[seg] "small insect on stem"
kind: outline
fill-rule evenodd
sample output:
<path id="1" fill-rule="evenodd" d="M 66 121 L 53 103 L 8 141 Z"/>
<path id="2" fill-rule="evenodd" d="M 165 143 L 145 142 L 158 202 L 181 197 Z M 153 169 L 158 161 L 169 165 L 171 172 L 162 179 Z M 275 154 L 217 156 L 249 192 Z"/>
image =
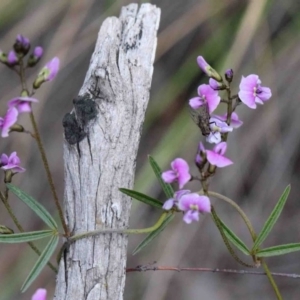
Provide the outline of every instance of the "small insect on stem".
<path id="1" fill-rule="evenodd" d="M 191 117 L 200 129 L 203 136 L 209 136 L 209 135 L 211 132 L 210 123 L 210 116 L 208 108 L 209 107 L 205 104 L 204 104 L 196 110 L 194 109 L 190 109 L 190 113 Z"/>

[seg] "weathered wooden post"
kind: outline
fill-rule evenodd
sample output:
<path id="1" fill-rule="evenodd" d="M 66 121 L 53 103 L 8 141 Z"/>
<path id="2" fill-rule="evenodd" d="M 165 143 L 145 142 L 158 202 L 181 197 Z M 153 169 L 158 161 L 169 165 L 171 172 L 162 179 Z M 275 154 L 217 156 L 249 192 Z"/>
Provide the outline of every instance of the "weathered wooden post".
<path id="1" fill-rule="evenodd" d="M 65 183 L 64 209 L 66 218 L 70 231 L 74 234 L 106 228 L 127 228 L 132 200 L 118 191 L 118 187 L 133 188 L 136 158 L 145 111 L 148 104 L 156 45 L 156 37 L 160 16 L 160 10 L 152 4 L 144 4 L 138 9 L 138 4 L 131 4 L 123 8 L 119 18 L 111 17 L 105 20 L 100 30 L 96 45 L 84 83 L 79 95 L 92 94 L 90 101 L 87 96 L 80 98 L 80 103 L 74 102 L 75 109 L 70 116 L 78 123 L 66 127 L 68 136 L 64 143 Z M 55 297 L 58 300 L 100 300 L 108 299 L 112 300 L 123 299 L 125 278 L 127 235 L 114 233 L 85 238 L 72 243 L 60 261 Z M 90 118 L 83 118 L 92 109 Z M 88 104 L 95 103 L 95 111 Z M 77 125 L 80 132 L 76 132 Z"/>

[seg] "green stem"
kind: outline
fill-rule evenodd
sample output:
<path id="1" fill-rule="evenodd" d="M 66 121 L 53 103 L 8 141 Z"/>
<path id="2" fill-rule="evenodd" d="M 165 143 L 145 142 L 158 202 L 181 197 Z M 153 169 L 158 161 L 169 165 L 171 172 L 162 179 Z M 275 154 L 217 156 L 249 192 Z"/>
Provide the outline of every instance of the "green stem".
<path id="1" fill-rule="evenodd" d="M 5 197 L 0 192 L 0 197 L 4 205 L 13 221 L 20 232 L 24 232 L 24 230 L 17 218 L 13 212 L 11 207 L 9 203 Z M 33 242 L 29 242 L 27 243 L 35 253 L 39 256 L 41 255 L 41 251 L 37 248 Z M 49 262 L 48 261 L 48 266 L 56 273 L 57 273 L 57 269 L 54 265 Z"/>
<path id="2" fill-rule="evenodd" d="M 278 300 L 282 300 L 283 299 L 277 286 L 275 281 L 274 280 L 272 275 L 267 265 L 263 259 L 261 259 L 261 262 L 264 269 L 271 285 L 272 285 L 274 291 Z"/>
<path id="3" fill-rule="evenodd" d="M 215 192 L 210 191 L 209 190 L 208 195 L 224 201 L 228 203 L 234 207 L 238 212 L 244 221 L 251 235 L 253 241 L 255 241 L 256 237 L 256 234 L 252 226 L 250 221 L 246 215 L 243 211 L 234 201 L 229 198 L 225 196 Z"/>
<path id="4" fill-rule="evenodd" d="M 41 139 L 35 119 L 32 110 L 30 113 L 30 117 L 31 121 L 34 131 L 34 133 L 38 146 L 42 159 L 43 163 L 47 176 L 48 181 L 52 192 L 53 196 L 59 215 L 64 231 L 65 235 L 68 237 L 70 234 L 64 218 L 62 209 L 60 205 L 56 191 L 51 173 L 46 155 Z"/>
<path id="5" fill-rule="evenodd" d="M 160 227 L 166 218 L 168 212 L 164 212 L 153 226 L 147 228 L 139 229 L 102 229 L 83 233 L 72 236 L 69 238 L 69 242 L 73 242 L 77 240 L 101 234 L 119 233 L 124 234 L 140 234 L 149 233 L 154 231 Z"/>
<path id="6" fill-rule="evenodd" d="M 256 267 L 256 265 L 252 265 L 245 262 L 240 259 L 234 251 L 234 250 L 231 246 L 224 232 L 219 218 L 213 206 L 211 208 L 211 213 L 213 220 L 217 227 L 228 250 L 231 255 L 236 261 L 242 265 L 247 267 L 254 268 Z"/>

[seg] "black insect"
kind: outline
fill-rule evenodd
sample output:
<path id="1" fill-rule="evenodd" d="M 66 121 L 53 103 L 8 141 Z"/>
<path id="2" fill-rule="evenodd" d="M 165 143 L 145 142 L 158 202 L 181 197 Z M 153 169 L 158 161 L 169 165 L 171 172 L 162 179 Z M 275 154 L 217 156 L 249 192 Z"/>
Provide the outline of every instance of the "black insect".
<path id="1" fill-rule="evenodd" d="M 80 156 L 79 143 L 87 136 L 89 143 L 89 138 L 87 126 L 90 121 L 96 117 L 98 112 L 97 110 L 95 101 L 87 94 L 86 95 L 77 97 L 73 100 L 74 108 L 74 112 L 68 113 L 64 116 L 62 123 L 63 123 L 65 138 L 70 145 L 77 144 L 77 148 Z"/>
<path id="2" fill-rule="evenodd" d="M 192 109 L 190 109 L 190 113 L 193 120 L 198 126 L 200 129 L 203 136 L 207 136 L 211 133 L 210 122 L 210 116 L 208 108 L 209 107 L 205 104 L 196 110 Z"/>

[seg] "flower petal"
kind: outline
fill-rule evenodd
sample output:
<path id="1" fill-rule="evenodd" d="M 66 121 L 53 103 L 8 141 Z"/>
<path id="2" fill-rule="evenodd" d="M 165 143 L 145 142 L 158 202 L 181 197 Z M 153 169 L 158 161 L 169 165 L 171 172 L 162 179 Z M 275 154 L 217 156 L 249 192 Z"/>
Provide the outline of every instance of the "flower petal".
<path id="1" fill-rule="evenodd" d="M 206 150 L 207 156 L 207 160 L 213 165 L 220 168 L 228 166 L 232 164 L 233 164 L 233 162 L 227 158 L 215 152 L 210 150 Z"/>
<path id="2" fill-rule="evenodd" d="M 47 293 L 46 289 L 41 289 L 41 288 L 37 290 L 32 297 L 31 300 L 46 300 Z"/>
<path id="3" fill-rule="evenodd" d="M 177 178 L 177 174 L 172 170 L 167 171 L 163 172 L 161 176 L 163 180 L 167 183 L 171 183 L 175 181 Z"/>
<path id="4" fill-rule="evenodd" d="M 174 199 L 172 198 L 164 202 L 163 207 L 161 207 L 165 210 L 170 210 L 174 205 Z"/>
<path id="5" fill-rule="evenodd" d="M 199 97 L 193 97 L 195 98 L 191 98 L 189 101 L 189 104 L 192 109 L 197 109 L 203 105 L 204 104 L 203 100 Z"/>
<path id="6" fill-rule="evenodd" d="M 270 99 L 272 95 L 271 89 L 267 87 L 261 87 L 261 94 L 260 92 L 257 96 L 263 101 L 266 101 Z"/>
<path id="7" fill-rule="evenodd" d="M 238 94 L 239 97 L 242 102 L 250 108 L 252 109 L 256 109 L 255 97 L 253 93 L 253 90 L 252 92 L 240 90 Z"/>

